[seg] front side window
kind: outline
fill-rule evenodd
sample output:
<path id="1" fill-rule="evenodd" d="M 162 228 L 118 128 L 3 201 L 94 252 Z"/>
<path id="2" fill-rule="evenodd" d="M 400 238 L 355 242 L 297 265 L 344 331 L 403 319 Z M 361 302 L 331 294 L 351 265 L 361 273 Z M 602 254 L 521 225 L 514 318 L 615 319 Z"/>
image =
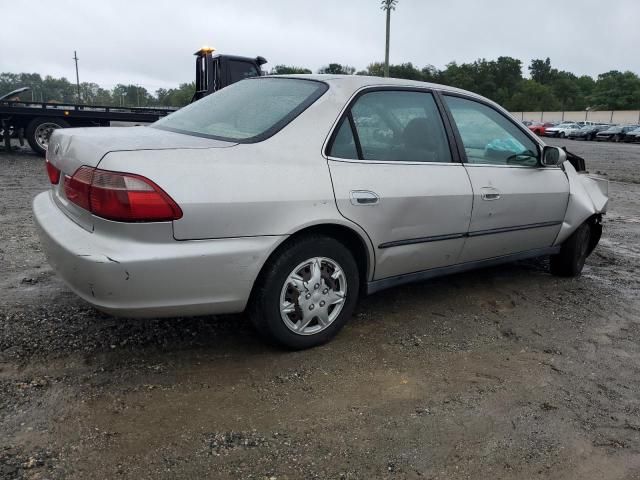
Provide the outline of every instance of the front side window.
<path id="1" fill-rule="evenodd" d="M 444 96 L 445 100 L 452 114 L 462 140 L 469 163 L 528 166 L 535 167 L 539 166 L 539 151 L 536 143 L 532 140 L 514 123 L 492 108 L 479 102 L 463 98 L 451 96 Z"/>
<path id="2" fill-rule="evenodd" d="M 325 83 L 311 80 L 271 78 L 261 78 L 238 82 L 226 87 L 155 122 L 151 127 L 187 134 L 229 141 L 246 142 L 259 141 L 277 132 L 322 95 L 328 87 Z"/>
<path id="3" fill-rule="evenodd" d="M 431 93 L 395 90 L 383 90 L 366 93 L 360 96 L 352 107 L 350 114 L 355 125 L 356 133 L 361 149 L 362 160 L 392 161 L 451 162 L 451 155 L 442 120 Z M 353 135 L 348 121 L 343 121 L 333 143 L 330 155 L 342 158 L 355 158 L 356 150 L 352 145 Z"/>

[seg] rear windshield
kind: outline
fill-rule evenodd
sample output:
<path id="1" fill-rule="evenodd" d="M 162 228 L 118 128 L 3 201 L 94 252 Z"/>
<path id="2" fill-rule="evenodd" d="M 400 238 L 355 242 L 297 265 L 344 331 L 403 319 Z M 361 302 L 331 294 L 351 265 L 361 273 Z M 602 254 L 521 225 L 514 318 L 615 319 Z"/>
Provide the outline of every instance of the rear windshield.
<path id="1" fill-rule="evenodd" d="M 324 82 L 302 79 L 280 78 L 262 78 L 244 80 L 226 87 L 155 122 L 151 127 L 192 135 L 243 143 L 257 142 L 275 134 L 316 100 L 327 90 L 328 86 Z"/>

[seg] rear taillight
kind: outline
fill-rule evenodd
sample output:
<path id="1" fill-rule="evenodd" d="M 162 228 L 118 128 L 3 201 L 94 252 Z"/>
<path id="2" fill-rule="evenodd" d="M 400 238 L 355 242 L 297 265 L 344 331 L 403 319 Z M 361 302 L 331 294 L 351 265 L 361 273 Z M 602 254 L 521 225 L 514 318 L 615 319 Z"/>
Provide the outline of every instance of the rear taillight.
<path id="1" fill-rule="evenodd" d="M 83 166 L 78 169 L 72 177 L 65 176 L 65 194 L 70 201 L 91 212 L 95 215 L 111 220 L 131 222 L 169 221 L 182 218 L 182 212 L 178 205 L 159 187 L 147 178 L 138 175 L 109 171 Z"/>
<path id="2" fill-rule="evenodd" d="M 90 203 L 89 198 L 92 179 L 95 169 L 87 166 L 82 166 L 74 173 L 72 177 L 65 175 L 64 180 L 64 187 L 65 195 L 69 201 L 85 209 L 90 210 Z"/>
<path id="3" fill-rule="evenodd" d="M 55 185 L 59 183 L 60 175 L 61 172 L 46 159 L 45 161 L 47 173 L 50 180 L 51 184 Z"/>

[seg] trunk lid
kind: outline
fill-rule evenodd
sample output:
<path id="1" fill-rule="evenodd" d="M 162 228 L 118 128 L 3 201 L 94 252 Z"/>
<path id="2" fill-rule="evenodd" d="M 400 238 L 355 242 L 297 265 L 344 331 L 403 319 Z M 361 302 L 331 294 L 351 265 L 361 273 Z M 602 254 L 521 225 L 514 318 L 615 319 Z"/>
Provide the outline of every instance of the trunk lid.
<path id="1" fill-rule="evenodd" d="M 232 147 L 234 143 L 175 133 L 148 127 L 89 127 L 85 128 L 59 129 L 54 131 L 51 137 L 47 154 L 48 161 L 61 172 L 60 180 L 57 185 L 52 185 L 55 201 L 68 216 L 86 230 L 93 231 L 93 217 L 90 212 L 69 201 L 66 197 L 64 187 L 65 175 L 71 176 L 82 166 L 98 167 L 101 160 L 108 152 L 143 150 L 200 149 Z"/>
<path id="2" fill-rule="evenodd" d="M 54 131 L 50 139 L 47 157 L 51 163 L 64 173 L 71 175 L 82 165 L 96 167 L 104 155 L 112 151 L 154 150 L 204 148 L 216 148 L 234 146 L 234 143 L 181 134 L 143 126 L 138 127 L 96 127 L 60 129 Z"/>

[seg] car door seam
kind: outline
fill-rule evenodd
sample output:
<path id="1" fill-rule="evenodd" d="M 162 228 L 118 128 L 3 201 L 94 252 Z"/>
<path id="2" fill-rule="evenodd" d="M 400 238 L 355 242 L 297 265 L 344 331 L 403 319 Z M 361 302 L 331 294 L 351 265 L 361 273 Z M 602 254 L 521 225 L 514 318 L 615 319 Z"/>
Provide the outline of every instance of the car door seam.
<path id="1" fill-rule="evenodd" d="M 375 248 L 373 248 L 374 243 L 366 229 L 358 223 L 351 219 L 345 216 L 342 212 L 339 207 L 337 198 L 336 191 L 330 166 L 330 160 L 326 159 L 326 163 L 330 181 L 333 192 L 334 202 L 336 209 L 338 213 L 341 217 L 359 227 L 364 234 L 368 240 L 371 247 L 371 252 L 373 256 L 370 263 L 370 267 L 369 278 L 375 278 L 375 273 L 377 261 L 376 257 Z"/>

